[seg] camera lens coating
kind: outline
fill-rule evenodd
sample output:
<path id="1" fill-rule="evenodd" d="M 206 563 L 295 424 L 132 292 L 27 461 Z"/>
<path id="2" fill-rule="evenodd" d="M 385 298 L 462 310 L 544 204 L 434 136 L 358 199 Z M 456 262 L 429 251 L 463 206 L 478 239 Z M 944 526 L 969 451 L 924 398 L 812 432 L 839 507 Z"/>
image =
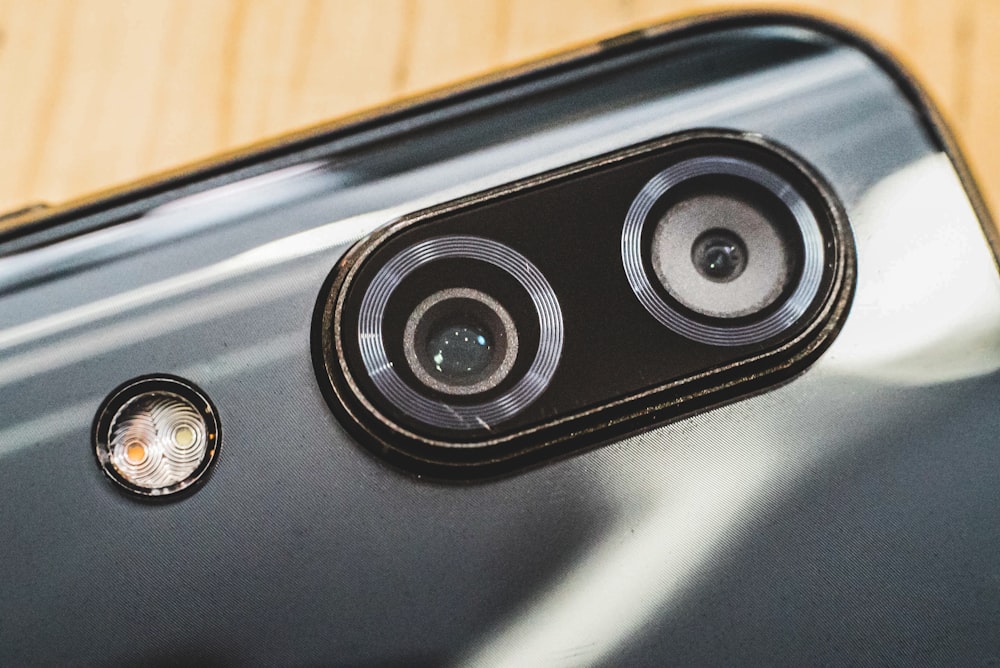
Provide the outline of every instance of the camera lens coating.
<path id="1" fill-rule="evenodd" d="M 732 281 L 741 275 L 746 267 L 747 261 L 747 253 L 745 245 L 738 235 L 728 230 L 714 229 L 701 235 L 693 244 L 691 253 L 694 266 L 702 275 L 710 280 L 723 283 Z"/>
<path id="2" fill-rule="evenodd" d="M 747 192 L 746 187 L 730 178 L 704 180 L 696 189 L 674 197 L 654 227 L 649 254 L 653 270 L 661 286 L 670 297 L 696 314 L 713 318 L 730 319 L 754 315 L 773 304 L 787 287 L 792 275 L 794 248 L 794 223 L 787 222 L 788 215 L 777 202 L 765 206 L 770 194 L 761 190 Z"/>

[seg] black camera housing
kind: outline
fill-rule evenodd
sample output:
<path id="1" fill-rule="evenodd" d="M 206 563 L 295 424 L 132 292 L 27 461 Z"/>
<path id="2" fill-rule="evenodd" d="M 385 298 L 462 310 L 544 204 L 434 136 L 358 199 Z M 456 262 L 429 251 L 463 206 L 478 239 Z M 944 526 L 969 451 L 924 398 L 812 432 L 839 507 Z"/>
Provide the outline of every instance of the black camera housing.
<path id="1" fill-rule="evenodd" d="M 345 426 L 378 456 L 412 473 L 444 479 L 471 479 L 495 476 L 639 431 L 767 389 L 802 371 L 832 342 L 849 307 L 855 283 L 854 247 L 844 208 L 817 172 L 789 150 L 754 134 L 708 129 L 683 133 L 593 159 L 406 216 L 355 245 L 331 272 L 319 296 L 313 327 L 314 363 L 326 400 Z M 791 238 L 793 280 L 776 300 L 754 313 L 724 319 L 691 311 L 672 297 L 649 264 L 628 274 L 623 226 L 644 186 L 671 167 L 703 156 L 720 156 L 780 178 L 815 225 L 812 287 L 798 309 L 777 328 L 753 328 L 784 307 L 803 276 L 803 239 Z M 467 288 L 488 294 L 509 312 L 518 329 L 518 354 L 505 379 L 481 394 L 457 396 L 430 389 L 408 370 L 401 337 L 417 303 L 447 288 Z M 636 295 L 636 275 L 656 287 L 652 298 L 697 327 L 716 334 L 700 340 L 664 325 Z M 644 209 L 650 218 L 664 215 L 665 195 Z M 726 339 L 726 331 L 764 331 L 763 336 Z M 652 224 L 641 234 L 642 256 L 648 259 Z M 712 190 L 713 174 L 698 176 L 698 188 Z M 403 274 L 395 267 L 410 256 L 418 256 Z M 431 260 L 420 249 L 446 248 Z M 524 399 L 513 412 L 500 410 L 519 397 Z M 467 242 L 481 245 L 480 251 L 461 251 Z M 555 354 L 555 363 L 536 364 L 537 359 Z M 748 181 L 745 195 L 753 199 L 756 186 Z M 374 339 L 380 351 L 374 362 L 370 351 Z M 721 174 L 719 183 L 741 179 Z M 382 306 L 375 317 L 370 307 L 376 302 Z M 520 391 L 528 384 L 535 395 Z M 775 210 L 772 201 L 761 210 Z"/>

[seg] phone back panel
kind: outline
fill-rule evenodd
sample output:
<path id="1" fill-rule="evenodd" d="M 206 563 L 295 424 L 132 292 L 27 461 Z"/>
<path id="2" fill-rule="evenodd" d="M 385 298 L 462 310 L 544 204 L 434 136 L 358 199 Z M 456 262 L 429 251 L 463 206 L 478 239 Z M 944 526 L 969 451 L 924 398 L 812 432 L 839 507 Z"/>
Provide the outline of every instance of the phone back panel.
<path id="1" fill-rule="evenodd" d="M 0 243 L 0 536 L 5 565 L 0 583 L 0 661 L 6 665 L 153 663 L 380 665 L 733 665 L 897 664 L 981 665 L 1000 660 L 1000 410 L 1000 287 L 995 260 L 952 158 L 913 93 L 884 62 L 838 32 L 798 20 L 758 18 L 615 42 L 574 61 L 316 137 L 213 175 L 84 207 L 57 226 L 37 225 Z M 700 126 L 758 132 L 799 152 L 826 177 L 849 213 L 859 259 L 856 296 L 842 333 L 813 368 L 777 389 L 506 478 L 463 486 L 425 481 L 389 468 L 353 442 L 330 412 L 315 379 L 310 343 L 313 308 L 326 275 L 353 242 L 402 214 L 653 138 Z M 96 465 L 90 436 L 95 413 L 111 389 L 134 377 L 159 372 L 185 377 L 204 389 L 218 408 L 223 431 L 219 462 L 201 490 L 175 503 L 142 504 L 115 490 Z"/>

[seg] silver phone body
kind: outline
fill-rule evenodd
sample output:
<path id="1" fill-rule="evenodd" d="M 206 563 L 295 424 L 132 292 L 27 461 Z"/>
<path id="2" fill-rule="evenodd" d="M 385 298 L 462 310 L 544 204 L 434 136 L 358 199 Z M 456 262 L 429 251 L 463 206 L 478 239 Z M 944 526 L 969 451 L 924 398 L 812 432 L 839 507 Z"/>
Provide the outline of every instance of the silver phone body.
<path id="1" fill-rule="evenodd" d="M 325 131 L 167 180 L 36 217 L 0 240 L 0 534 L 4 560 L 0 589 L 0 663 L 7 665 L 178 663 L 279 665 L 986 665 L 1000 657 L 1000 280 L 975 193 L 929 110 L 899 72 L 863 43 L 820 23 L 785 17 L 750 16 L 648 31 L 593 47 L 575 59 Z M 856 294 L 844 328 L 828 351 L 806 372 L 777 389 L 508 477 L 472 485 L 429 482 L 388 467 L 352 440 L 331 413 L 316 382 L 310 344 L 313 310 L 324 279 L 350 244 L 403 214 L 654 138 L 702 126 L 757 132 L 803 155 L 830 183 L 848 211 L 859 259 Z M 133 377 L 160 372 L 186 377 L 205 390 L 219 409 L 223 434 L 219 461 L 208 481 L 190 497 L 166 504 L 140 503 L 115 489 L 96 465 L 90 433 L 96 410 L 111 390 Z"/>

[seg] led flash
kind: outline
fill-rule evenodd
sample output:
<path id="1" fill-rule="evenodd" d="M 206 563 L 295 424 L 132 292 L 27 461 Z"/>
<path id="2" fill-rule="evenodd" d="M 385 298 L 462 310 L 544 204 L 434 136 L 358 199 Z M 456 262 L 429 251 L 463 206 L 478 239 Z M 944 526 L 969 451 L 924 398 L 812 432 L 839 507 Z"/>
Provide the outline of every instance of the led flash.
<path id="1" fill-rule="evenodd" d="M 130 491 L 146 496 L 161 496 L 175 493 L 190 486 L 203 475 L 214 458 L 217 448 L 218 423 L 215 412 L 205 397 L 186 381 L 170 377 L 158 377 L 137 380 L 120 388 L 106 402 L 99 417 L 95 435 L 97 457 L 107 475 Z"/>

